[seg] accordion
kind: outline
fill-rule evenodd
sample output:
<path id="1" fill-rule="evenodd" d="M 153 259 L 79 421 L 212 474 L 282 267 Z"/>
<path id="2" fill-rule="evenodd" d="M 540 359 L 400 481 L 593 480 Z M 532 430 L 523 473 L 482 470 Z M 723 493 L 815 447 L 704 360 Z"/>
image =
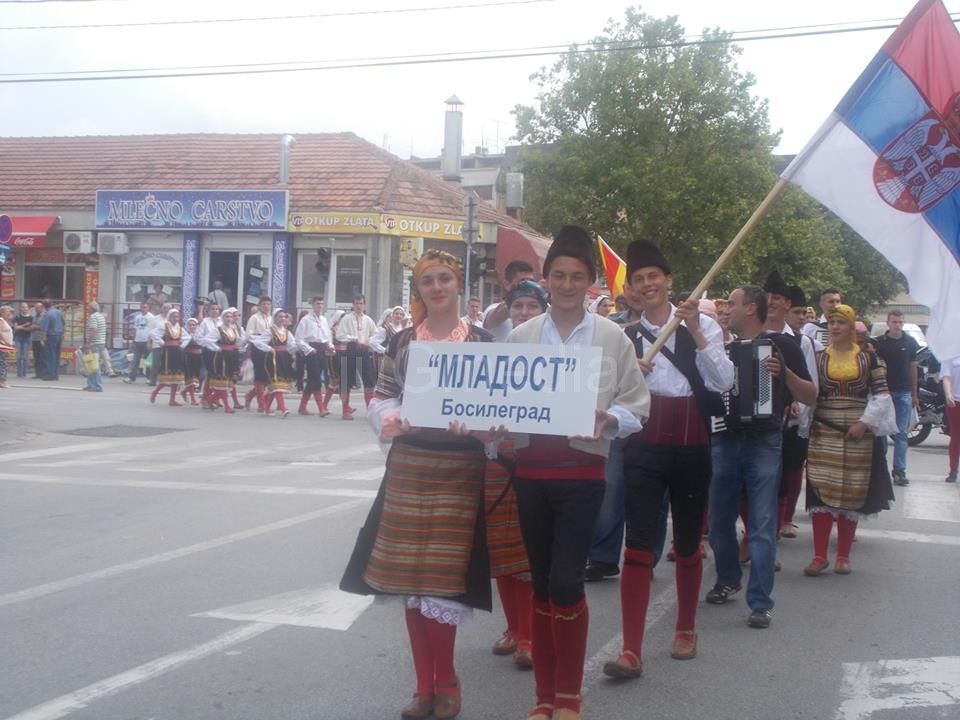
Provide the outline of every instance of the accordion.
<path id="1" fill-rule="evenodd" d="M 727 353 L 734 366 L 735 374 L 734 384 L 731 390 L 723 394 L 724 418 L 712 418 L 711 425 L 712 432 L 720 432 L 726 429 L 725 417 L 734 417 L 744 424 L 773 420 L 778 422 L 783 417 L 782 396 L 774 393 L 775 380 L 767 368 L 765 361 L 776 353 L 776 347 L 770 339 L 758 338 L 751 341 L 734 341 L 726 345 Z"/>
<path id="2" fill-rule="evenodd" d="M 821 345 L 825 347 L 830 344 L 830 339 L 829 332 L 828 328 L 824 328 L 818 327 L 814 333 L 814 337 Z"/>

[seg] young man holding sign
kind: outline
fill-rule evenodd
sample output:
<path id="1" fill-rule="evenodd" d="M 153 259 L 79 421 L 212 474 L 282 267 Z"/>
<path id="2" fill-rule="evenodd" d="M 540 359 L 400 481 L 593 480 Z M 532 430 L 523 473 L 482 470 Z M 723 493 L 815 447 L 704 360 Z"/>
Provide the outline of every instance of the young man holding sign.
<path id="1" fill-rule="evenodd" d="M 568 225 L 560 230 L 545 258 L 544 273 L 551 298 L 550 312 L 532 319 L 512 331 L 507 342 L 568 346 L 596 346 L 602 349 L 602 360 L 594 371 L 598 386 L 593 436 L 570 437 L 551 435 L 516 436 L 517 466 L 514 473 L 521 527 L 529 558 L 534 587 L 533 648 L 537 703 L 529 718 L 537 720 L 579 720 L 589 612 L 584 594 L 583 573 L 604 491 L 604 466 L 611 439 L 636 433 L 649 413 L 650 398 L 631 343 L 615 323 L 584 310 L 584 297 L 596 278 L 593 242 L 585 230 Z"/>
<path id="2" fill-rule="evenodd" d="M 636 679 L 642 672 L 641 652 L 657 542 L 660 508 L 664 494 L 669 492 L 676 557 L 677 622 L 671 657 L 688 660 L 696 656 L 695 619 L 702 573 L 701 537 L 710 476 L 710 437 L 707 419 L 722 412 L 722 393 L 733 386 L 734 367 L 724 351 L 723 330 L 715 321 L 700 313 L 697 300 L 690 299 L 676 307 L 668 300 L 672 283 L 671 267 L 657 246 L 642 240 L 631 243 L 627 251 L 627 279 L 634 293 L 643 298 L 644 309 L 639 321 L 625 330 L 641 359 L 675 314 L 683 322 L 652 362 L 639 360 L 651 393 L 650 421 L 625 443 L 625 494 L 626 546 L 621 584 L 623 648 L 619 657 L 603 666 L 607 676 Z"/>

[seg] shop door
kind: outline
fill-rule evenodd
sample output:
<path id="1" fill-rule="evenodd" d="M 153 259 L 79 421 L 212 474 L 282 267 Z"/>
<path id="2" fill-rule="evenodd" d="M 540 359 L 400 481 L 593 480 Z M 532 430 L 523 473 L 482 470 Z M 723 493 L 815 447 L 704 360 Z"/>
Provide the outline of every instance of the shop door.
<path id="1" fill-rule="evenodd" d="M 269 294 L 269 275 L 270 255 L 265 253 L 237 251 L 211 251 L 209 255 L 209 268 L 207 288 L 203 294 L 207 295 L 213 287 L 214 280 L 220 281 L 231 305 L 241 310 L 244 319 L 248 316 L 251 308 L 257 305 L 260 295 Z"/>

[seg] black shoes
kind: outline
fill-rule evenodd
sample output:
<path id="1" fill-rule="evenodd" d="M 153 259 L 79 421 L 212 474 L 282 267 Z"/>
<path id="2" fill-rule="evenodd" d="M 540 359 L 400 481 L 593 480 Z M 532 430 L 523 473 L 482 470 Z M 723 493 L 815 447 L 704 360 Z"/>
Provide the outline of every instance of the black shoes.
<path id="1" fill-rule="evenodd" d="M 957 472 L 950 472 L 945 479 L 945 482 L 950 483 L 956 483 L 957 481 Z"/>
<path id="2" fill-rule="evenodd" d="M 585 582 L 598 582 L 608 578 L 617 577 L 620 573 L 620 567 L 616 564 L 597 561 L 588 561 L 585 568 Z"/>
<path id="3" fill-rule="evenodd" d="M 706 602 L 719 605 L 727 602 L 729 598 L 741 590 L 742 586 L 738 584 L 734 586 L 726 585 L 716 585 L 705 595 Z"/>
<path id="4" fill-rule="evenodd" d="M 893 484 L 899 486 L 909 486 L 909 481 L 906 476 L 904 471 L 894 470 L 892 474 L 893 476 Z"/>
<path id="5" fill-rule="evenodd" d="M 771 611 L 768 609 L 753 609 L 747 620 L 747 625 L 752 628 L 761 629 L 769 628 L 771 623 Z"/>

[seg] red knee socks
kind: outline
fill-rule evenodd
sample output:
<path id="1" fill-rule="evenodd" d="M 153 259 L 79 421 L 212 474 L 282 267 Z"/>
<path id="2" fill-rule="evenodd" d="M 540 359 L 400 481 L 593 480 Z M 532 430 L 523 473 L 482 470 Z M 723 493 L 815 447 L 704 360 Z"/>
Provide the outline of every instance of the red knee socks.
<path id="1" fill-rule="evenodd" d="M 784 523 L 792 523 L 794 518 L 795 509 L 802 489 L 803 482 L 804 468 L 802 467 L 788 474 L 788 487 L 785 508 L 785 512 L 783 518 Z"/>
<path id="2" fill-rule="evenodd" d="M 365 391 L 363 395 L 364 399 L 365 407 L 368 407 L 371 400 L 372 400 L 373 396 L 373 392 L 367 392 Z"/>
<path id="3" fill-rule="evenodd" d="M 181 403 L 177 402 L 176 396 L 179 388 L 177 384 L 171 386 L 169 405 L 172 406 L 181 406 Z"/>
<path id="4" fill-rule="evenodd" d="M 432 697 L 434 690 L 434 660 L 432 648 L 425 626 L 428 621 L 423 616 L 418 609 L 406 608 L 405 616 L 417 680 L 417 694 Z"/>
<path id="5" fill-rule="evenodd" d="M 311 393 L 304 392 L 301 396 L 298 410 L 298 414 L 307 415 L 313 414 L 309 412 L 307 406 L 309 401 L 311 397 Z"/>
<path id="6" fill-rule="evenodd" d="M 693 631 L 695 627 L 696 613 L 702 578 L 703 562 L 699 547 L 692 555 L 684 557 L 678 556 L 676 562 L 675 574 L 676 580 L 678 604 L 678 612 L 676 624 L 676 631 Z"/>
<path id="7" fill-rule="evenodd" d="M 814 549 L 814 557 L 825 561 L 827 557 L 830 535 L 832 531 L 834 517 L 828 512 L 814 512 L 810 514 L 813 531 Z"/>
<path id="8" fill-rule="evenodd" d="M 517 635 L 519 643 L 531 643 L 532 631 L 531 627 L 532 619 L 532 606 L 533 598 L 531 582 L 514 577 L 513 584 L 516 612 Z"/>
<path id="9" fill-rule="evenodd" d="M 285 404 L 285 400 L 284 393 L 280 391 L 273 394 L 276 399 L 278 410 L 283 413 L 286 413 L 287 411 Z"/>
<path id="10" fill-rule="evenodd" d="M 274 398 L 274 393 L 270 393 L 266 395 L 264 402 L 263 409 L 265 413 L 271 413 L 271 406 L 273 402 Z"/>
<path id="11" fill-rule="evenodd" d="M 512 576 L 496 577 L 496 584 L 507 624 L 507 631 L 516 637 L 519 631 L 515 588 L 515 580 Z"/>
<path id="12" fill-rule="evenodd" d="M 325 411 L 325 406 L 323 400 L 323 395 L 320 391 L 312 393 L 312 397 L 317 405 L 318 411 L 322 416 Z"/>
<path id="13" fill-rule="evenodd" d="M 565 708 L 579 713 L 581 709 L 581 700 L 580 693 L 582 686 L 589 621 L 589 611 L 585 597 L 570 607 L 553 607 L 553 636 L 556 659 L 554 705 L 556 709 Z M 534 650 L 537 645 L 534 639 Z"/>
<path id="14" fill-rule="evenodd" d="M 838 536 L 837 545 L 837 558 L 849 559 L 852 545 L 858 521 L 850 519 L 844 515 L 840 515 L 837 519 L 837 532 Z"/>
<path id="15" fill-rule="evenodd" d="M 653 553 L 646 551 L 626 548 L 621 579 L 621 605 L 623 632 L 623 651 L 634 653 L 639 660 L 641 656 L 646 614 L 649 602 L 653 560 Z"/>
<path id="16" fill-rule="evenodd" d="M 224 408 L 224 412 L 229 414 L 233 414 L 235 412 L 231 406 L 230 401 L 227 390 L 223 389 L 217 392 L 217 395 L 222 403 Z"/>
<path id="17" fill-rule="evenodd" d="M 447 688 L 457 683 L 457 678 L 454 666 L 454 652 L 457 627 L 453 625 L 441 623 L 424 617 L 424 628 L 429 639 L 433 655 L 434 665 L 434 687 L 438 689 Z"/>
<path id="18" fill-rule="evenodd" d="M 531 627 L 531 632 L 533 647 L 534 670 L 537 704 L 553 705 L 556 691 L 556 667 L 557 659 L 554 643 L 553 628 L 552 607 L 549 601 L 543 601 L 533 598 L 533 609 Z"/>

